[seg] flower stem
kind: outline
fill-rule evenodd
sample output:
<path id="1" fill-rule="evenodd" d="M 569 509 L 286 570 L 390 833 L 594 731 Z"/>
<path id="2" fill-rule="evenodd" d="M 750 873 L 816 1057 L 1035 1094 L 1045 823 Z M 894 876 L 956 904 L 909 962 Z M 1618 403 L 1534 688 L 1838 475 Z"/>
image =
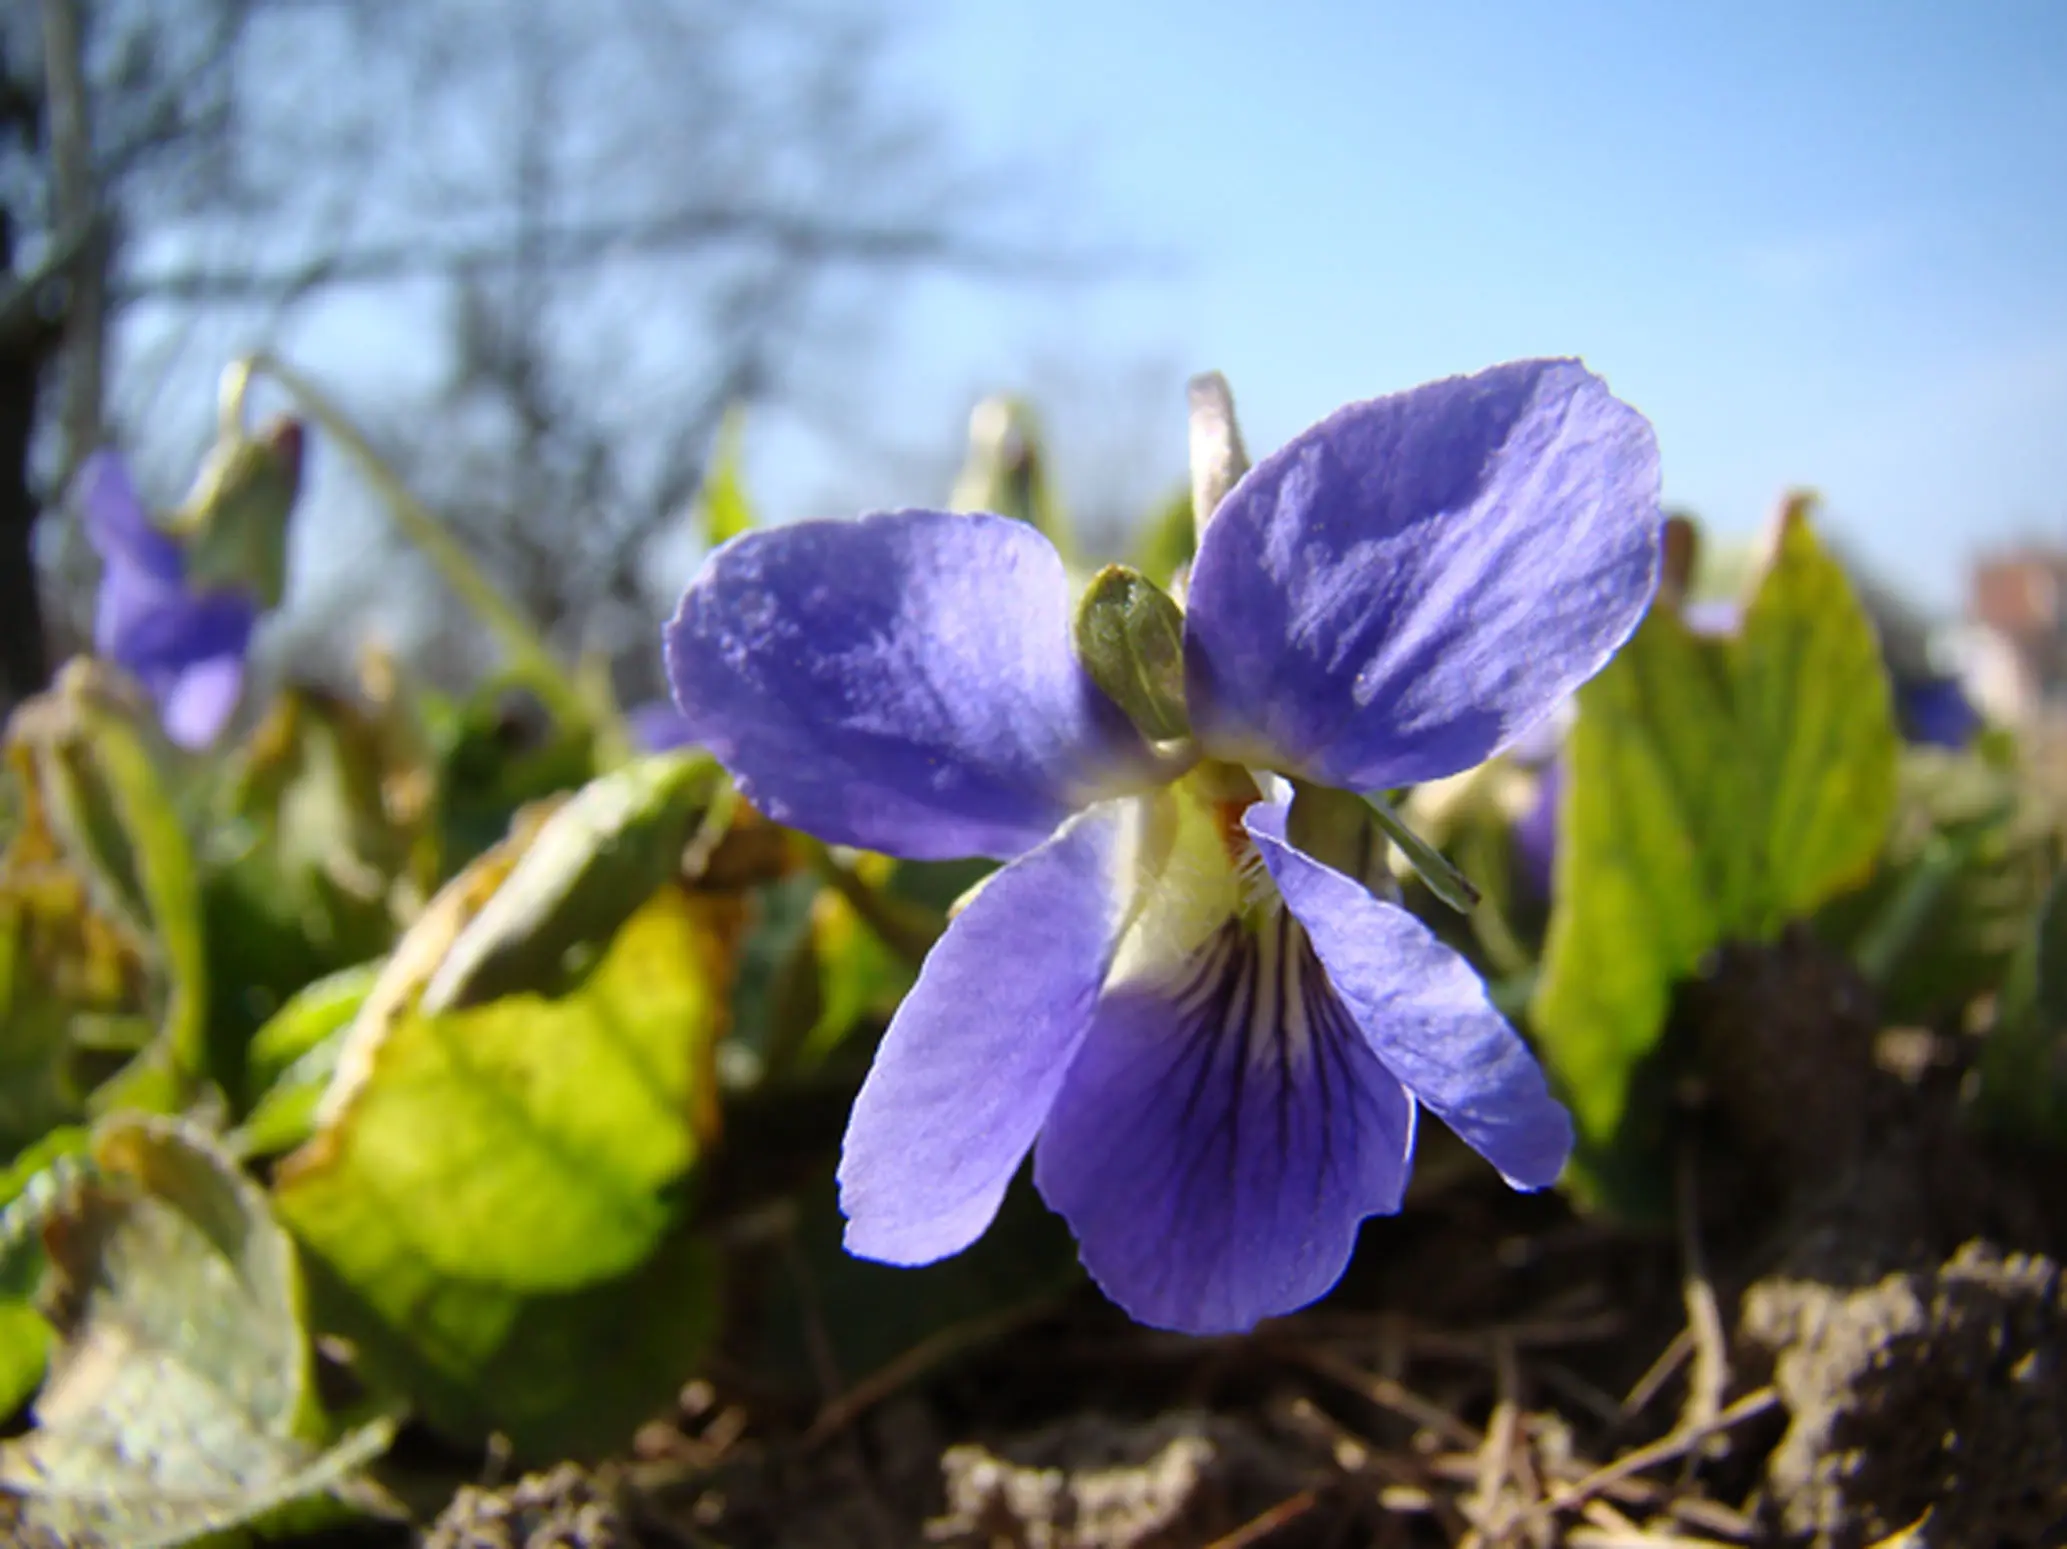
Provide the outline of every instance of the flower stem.
<path id="1" fill-rule="evenodd" d="M 344 449 L 389 508 L 398 525 L 457 596 L 473 612 L 505 652 L 514 671 L 564 727 L 590 727 L 610 738 L 617 716 L 613 706 L 593 704 L 519 609 L 495 587 L 439 518 L 408 490 L 353 422 L 305 376 L 263 350 L 238 361 L 224 375 L 221 410 L 224 428 L 241 428 L 244 398 L 252 379 L 266 375 L 287 391 Z"/>
<path id="2" fill-rule="evenodd" d="M 1409 827 L 1380 792 L 1372 792 L 1363 796 L 1381 830 L 1398 846 L 1414 869 L 1439 899 L 1461 913 L 1470 913 L 1481 901 L 1479 892 L 1448 859 Z"/>
<path id="3" fill-rule="evenodd" d="M 842 898 L 885 945 L 913 968 L 920 966 L 945 928 L 945 922 L 920 905 L 875 889 L 820 841 L 806 840 L 806 852 L 820 880 Z"/>

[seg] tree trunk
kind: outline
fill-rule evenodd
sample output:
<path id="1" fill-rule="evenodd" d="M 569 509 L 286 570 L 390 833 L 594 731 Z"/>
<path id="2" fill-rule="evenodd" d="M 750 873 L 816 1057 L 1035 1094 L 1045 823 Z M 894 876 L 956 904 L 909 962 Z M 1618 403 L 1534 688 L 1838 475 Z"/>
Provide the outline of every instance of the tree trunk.
<path id="1" fill-rule="evenodd" d="M 29 457 L 41 383 L 63 333 L 61 327 L 34 307 L 22 307 L 9 327 L 0 333 L 0 716 L 47 684 L 49 670 L 33 551 L 33 534 L 38 508 L 30 477 Z M 14 273 L 12 224 L 0 210 L 0 286 L 20 283 Z"/>

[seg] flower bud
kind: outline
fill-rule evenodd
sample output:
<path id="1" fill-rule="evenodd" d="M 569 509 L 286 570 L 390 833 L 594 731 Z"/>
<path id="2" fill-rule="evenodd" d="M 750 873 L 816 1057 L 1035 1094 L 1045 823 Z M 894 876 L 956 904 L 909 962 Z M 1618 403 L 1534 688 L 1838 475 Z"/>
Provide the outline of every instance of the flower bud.
<path id="1" fill-rule="evenodd" d="M 1151 742 L 1165 742 L 1189 735 L 1189 722 L 1184 699 L 1183 616 L 1175 603 L 1148 579 L 1126 565 L 1108 565 L 1092 581 L 1077 608 L 1074 633 L 1077 654 L 1090 676 Z"/>
<path id="2" fill-rule="evenodd" d="M 1201 538 L 1213 513 L 1250 466 L 1236 420 L 1231 391 L 1225 377 L 1216 371 L 1194 376 L 1188 384 L 1189 416 L 1189 445 L 1194 529 Z"/>
<path id="3" fill-rule="evenodd" d="M 306 433 L 298 420 L 283 418 L 271 421 L 254 436 L 236 431 L 212 447 L 182 505 L 166 520 L 166 529 L 185 548 L 187 577 L 196 589 L 234 588 L 250 593 L 266 611 L 278 607 L 284 594 L 288 519 L 300 491 Z"/>
<path id="4" fill-rule="evenodd" d="M 1046 458 L 1038 423 L 1030 406 L 1015 397 L 994 395 L 979 402 L 970 416 L 968 456 L 954 486 L 949 503 L 951 509 L 964 512 L 985 511 L 1022 521 L 1042 532 L 1067 559 L 1070 552 L 1069 534 L 1048 478 Z"/>

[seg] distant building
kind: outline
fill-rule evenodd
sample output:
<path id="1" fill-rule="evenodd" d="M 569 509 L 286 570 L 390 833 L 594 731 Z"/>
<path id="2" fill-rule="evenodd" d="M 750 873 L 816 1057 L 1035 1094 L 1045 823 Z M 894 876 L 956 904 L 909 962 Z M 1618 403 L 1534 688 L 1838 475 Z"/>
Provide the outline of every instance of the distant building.
<path id="1" fill-rule="evenodd" d="M 2022 720 L 2041 704 L 2067 699 L 2067 553 L 2038 545 L 1982 557 L 1970 571 L 1968 610 L 1970 625 L 1962 640 L 1963 665 L 1977 696 L 1989 702 L 1986 708 L 2008 720 Z"/>

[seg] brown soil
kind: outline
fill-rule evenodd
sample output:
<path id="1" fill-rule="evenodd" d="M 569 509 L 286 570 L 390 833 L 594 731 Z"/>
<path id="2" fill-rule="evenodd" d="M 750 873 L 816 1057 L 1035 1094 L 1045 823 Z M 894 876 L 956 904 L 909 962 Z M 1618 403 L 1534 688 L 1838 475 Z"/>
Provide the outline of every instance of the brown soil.
<path id="1" fill-rule="evenodd" d="M 730 1361 L 690 1389 L 672 1422 L 648 1428 L 631 1459 L 590 1474 L 570 1468 L 455 1499 L 427 1540 L 439 1549 L 957 1546 L 961 1549 L 1152 1549 L 1453 1544 L 1655 1549 L 1741 1544 L 1953 1549 L 2067 1545 L 2067 1206 L 2062 1160 L 1984 1147 L 1962 1122 L 1964 1044 L 1957 1037 L 1881 1030 L 1865 989 L 1804 936 L 1768 949 L 1727 951 L 1678 1007 L 1676 1036 L 1710 1074 L 1683 1102 L 1668 1149 L 1678 1224 L 1644 1232 L 1581 1217 L 1556 1197 L 1512 1195 L 1443 1135 L 1426 1135 L 1419 1181 L 1403 1216 L 1369 1224 L 1349 1276 L 1325 1305 L 1238 1339 L 1191 1341 L 1133 1327 L 1086 1289 L 953 1327 L 878 1371 L 811 1390 Z"/>

